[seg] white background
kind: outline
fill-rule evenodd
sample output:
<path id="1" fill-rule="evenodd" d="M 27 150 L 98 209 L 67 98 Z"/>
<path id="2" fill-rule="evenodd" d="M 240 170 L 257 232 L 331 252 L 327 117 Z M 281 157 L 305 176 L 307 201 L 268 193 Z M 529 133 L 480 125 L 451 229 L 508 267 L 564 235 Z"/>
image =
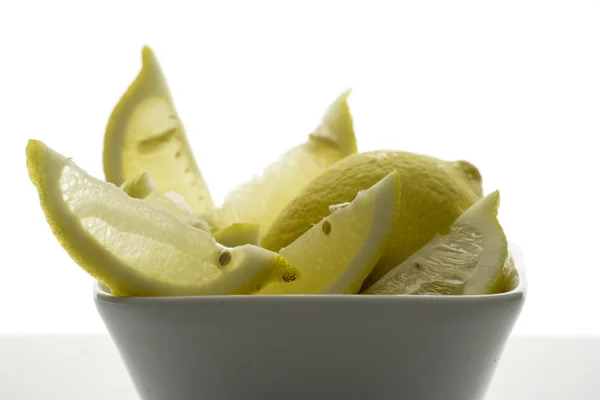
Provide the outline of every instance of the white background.
<path id="1" fill-rule="evenodd" d="M 0 334 L 105 332 L 91 300 L 91 279 L 71 261 L 53 238 L 41 212 L 35 190 L 26 176 L 24 149 L 28 138 L 41 139 L 98 177 L 103 177 L 101 159 L 104 128 L 113 106 L 139 70 L 141 45 L 151 44 L 161 62 L 199 164 L 217 201 L 238 183 L 258 172 L 287 148 L 304 141 L 331 100 L 349 86 L 355 89 L 350 99 L 360 150 L 391 148 L 424 153 L 448 160 L 468 159 L 482 171 L 485 192 L 500 189 L 502 200 L 500 218 L 510 240 L 520 245 L 525 255 L 530 291 L 526 306 L 515 332 L 537 334 L 600 334 L 598 284 L 600 280 L 598 192 L 600 115 L 600 1 L 427 1 L 401 2 L 259 1 L 166 2 L 137 1 L 68 2 L 56 1 L 0 2 L 0 156 L 1 191 Z"/>

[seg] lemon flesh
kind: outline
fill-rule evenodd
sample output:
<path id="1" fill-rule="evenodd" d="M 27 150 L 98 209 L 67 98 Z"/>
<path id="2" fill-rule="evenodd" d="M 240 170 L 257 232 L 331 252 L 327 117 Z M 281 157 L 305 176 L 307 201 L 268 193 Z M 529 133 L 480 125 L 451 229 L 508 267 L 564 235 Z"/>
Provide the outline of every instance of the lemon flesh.
<path id="1" fill-rule="evenodd" d="M 367 189 L 394 170 L 398 171 L 402 185 L 402 199 L 399 205 L 400 216 L 389 246 L 365 283 L 366 288 L 431 240 L 437 234 L 446 234 L 452 223 L 467 209 L 481 197 L 481 177 L 475 167 L 465 161 L 449 162 L 423 155 L 398 151 L 371 151 L 348 156 L 334 165 L 306 186 L 282 211 L 261 240 L 261 246 L 273 251 L 278 251 L 291 243 L 330 213 L 330 206 L 342 204 L 351 201 L 359 191 Z"/>
<path id="2" fill-rule="evenodd" d="M 390 239 L 397 215 L 397 205 L 400 200 L 400 181 L 398 172 L 394 171 L 364 192 L 359 192 L 354 200 L 346 206 L 337 209 L 289 245 L 281 250 L 280 254 L 300 270 L 302 277 L 291 283 L 283 285 L 273 284 L 260 291 L 259 294 L 311 294 L 316 293 L 339 294 L 353 294 L 358 292 L 361 286 L 383 253 Z"/>
<path id="3" fill-rule="evenodd" d="M 425 246 L 389 272 L 367 290 L 364 294 L 401 294 L 424 295 L 466 295 L 489 294 L 503 292 L 506 288 L 512 269 L 507 262 L 508 252 L 506 237 L 497 219 L 497 211 L 499 204 L 499 193 L 496 191 L 476 203 L 462 214 L 452 225 L 448 234 L 436 237 Z"/>
<path id="4" fill-rule="evenodd" d="M 212 198 L 190 148 L 184 128 L 174 107 L 172 98 L 161 68 L 152 50 L 148 47 L 144 47 L 142 53 L 142 68 L 138 75 L 114 109 L 108 123 L 105 135 L 103 161 L 106 180 L 118 185 L 144 171 L 154 178 L 159 195 L 172 191 L 184 197 L 198 215 L 213 210 L 214 206 Z"/>
<path id="5" fill-rule="evenodd" d="M 127 296 L 188 295 L 219 295 L 252 293 L 260 286 L 272 281 L 296 279 L 296 270 L 280 256 L 259 247 L 248 245 L 230 249 L 219 244 L 206 232 L 187 225 L 169 212 L 155 208 L 145 201 L 132 198 L 119 188 L 90 176 L 70 160 L 50 149 L 41 142 L 30 140 L 26 150 L 29 175 L 38 192 L 42 208 L 53 233 L 67 252 L 84 270 L 111 289 L 114 294 Z"/>
<path id="6" fill-rule="evenodd" d="M 196 216 L 193 209 L 182 196 L 174 192 L 168 192 L 163 195 L 156 192 L 156 185 L 150 176 L 144 172 L 126 181 L 121 185 L 121 189 L 131 197 L 144 200 L 151 204 L 152 206 L 169 211 L 182 221 L 187 224 L 211 233 L 211 228 L 208 222 Z"/>
<path id="7" fill-rule="evenodd" d="M 228 247 L 234 247 L 249 244 L 258 245 L 260 240 L 260 230 L 257 224 L 253 224 L 235 223 L 227 227 L 214 233 L 213 236 L 217 242 Z"/>
<path id="8" fill-rule="evenodd" d="M 347 100 L 350 91 L 346 91 L 335 100 L 329 107 L 317 129 L 309 135 L 308 141 L 289 150 L 280 157 L 277 161 L 266 168 L 261 176 L 241 185 L 229 194 L 214 217 L 215 224 L 220 228 L 239 222 L 257 224 L 262 232 L 266 231 L 282 210 L 302 189 L 306 185 L 329 167 L 341 159 L 357 151 L 352 119 Z"/>

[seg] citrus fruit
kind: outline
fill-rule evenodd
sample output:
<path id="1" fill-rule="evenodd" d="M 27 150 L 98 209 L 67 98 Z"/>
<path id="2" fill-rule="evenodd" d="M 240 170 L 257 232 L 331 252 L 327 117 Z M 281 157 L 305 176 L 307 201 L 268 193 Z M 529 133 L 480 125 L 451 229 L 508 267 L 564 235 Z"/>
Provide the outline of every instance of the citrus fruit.
<path id="1" fill-rule="evenodd" d="M 236 223 L 213 233 L 215 240 L 221 244 L 228 247 L 234 247 L 246 244 L 258 245 L 260 240 L 260 231 L 258 225 L 254 224 Z"/>
<path id="2" fill-rule="evenodd" d="M 357 193 L 370 187 L 394 170 L 398 171 L 402 185 L 402 199 L 399 205 L 400 215 L 388 248 L 365 282 L 365 288 L 374 282 L 428 242 L 437 234 L 446 234 L 454 220 L 481 197 L 481 177 L 475 167 L 465 161 L 449 162 L 423 155 L 397 151 L 374 151 L 351 155 L 338 162 L 306 186 L 281 212 L 261 241 L 261 246 L 276 252 L 290 244 L 305 232 L 329 214 L 329 206 L 351 201 Z"/>
<path id="3" fill-rule="evenodd" d="M 259 294 L 310 294 L 317 293 L 340 294 L 353 294 L 358 292 L 361 286 L 383 253 L 390 240 L 398 213 L 398 205 L 400 201 L 400 181 L 398 172 L 394 171 L 365 191 L 359 192 L 354 200 L 344 207 L 339 208 L 312 227 L 288 246 L 280 250 L 280 254 L 296 267 L 303 277 L 289 284 L 273 284 L 260 291 Z"/>
<path id="4" fill-rule="evenodd" d="M 508 249 L 506 237 L 497 219 L 497 211 L 499 204 L 499 193 L 496 191 L 477 202 L 463 213 L 451 226 L 447 235 L 438 235 L 423 247 L 385 275 L 364 292 L 368 294 L 458 295 L 492 294 L 505 291 L 511 272 L 508 262 Z"/>
<path id="5" fill-rule="evenodd" d="M 207 218 L 220 228 L 239 222 L 257 224 L 264 234 L 283 208 L 302 190 L 304 186 L 318 176 L 330 166 L 346 156 L 355 153 L 357 148 L 350 111 L 346 100 L 350 91 L 346 91 L 335 100 L 329 107 L 317 129 L 311 134 L 306 142 L 290 149 L 275 162 L 267 167 L 261 175 L 248 182 L 244 183 L 227 195 L 223 204 L 213 217 Z"/>
<path id="6" fill-rule="evenodd" d="M 208 233 L 185 224 L 171 213 L 151 206 L 148 202 L 130 197 L 120 188 L 92 177 L 67 158 L 50 149 L 40 141 L 30 140 L 26 148 L 27 166 L 31 180 L 37 189 L 42 209 L 55 236 L 66 251 L 88 273 L 111 289 L 114 294 L 125 296 L 192 295 L 217 295 L 251 293 L 258 287 L 277 280 L 288 281 L 295 279 L 298 273 L 283 257 L 259 247 L 250 245 L 228 248 L 217 243 Z"/>
<path id="7" fill-rule="evenodd" d="M 194 227 L 210 232 L 211 230 L 209 223 L 196 216 L 193 209 L 185 200 L 182 196 L 174 192 L 168 192 L 163 195 L 159 194 L 156 190 L 156 185 L 152 179 L 147 173 L 143 172 L 126 181 L 121 185 L 121 189 L 131 197 L 145 200 L 154 207 L 166 210 L 172 213 L 183 222 Z"/>
<path id="8" fill-rule="evenodd" d="M 184 197 L 198 215 L 214 209 L 212 198 L 190 148 L 184 128 L 177 113 L 165 78 L 153 51 L 148 46 L 142 49 L 142 68 L 138 75 L 115 107 L 110 117 L 105 134 L 103 161 L 106 180 L 117 185 L 143 172 L 148 173 L 155 180 L 157 193 L 162 194 L 172 191 Z"/>

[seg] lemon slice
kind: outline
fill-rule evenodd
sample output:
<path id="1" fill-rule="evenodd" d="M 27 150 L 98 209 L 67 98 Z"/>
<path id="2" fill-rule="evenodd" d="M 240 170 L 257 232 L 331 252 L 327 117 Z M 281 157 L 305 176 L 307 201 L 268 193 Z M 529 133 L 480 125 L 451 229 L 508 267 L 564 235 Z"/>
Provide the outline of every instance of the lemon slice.
<path id="1" fill-rule="evenodd" d="M 217 243 L 208 233 L 185 224 L 169 212 L 155 208 L 144 201 L 132 198 L 115 186 L 92 177 L 68 159 L 45 146 L 42 142 L 31 140 L 27 146 L 27 165 L 30 177 L 38 191 L 41 205 L 52 231 L 63 247 L 76 262 L 91 275 L 110 288 L 114 294 L 136 296 L 169 295 L 211 295 L 253 293 L 259 285 L 278 280 L 290 281 L 296 278 L 296 270 L 280 256 L 259 247 L 248 245 L 230 249 Z"/>
<path id="2" fill-rule="evenodd" d="M 214 233 L 213 237 L 221 244 L 228 247 L 234 247 L 246 244 L 258 245 L 260 240 L 260 231 L 258 225 L 254 224 L 236 223 Z"/>
<path id="3" fill-rule="evenodd" d="M 156 186 L 153 180 L 147 173 L 143 172 L 126 181 L 121 185 L 121 189 L 131 197 L 144 200 L 151 204 L 152 206 L 169 211 L 182 221 L 187 224 L 211 233 L 211 228 L 208 222 L 196 216 L 193 209 L 182 196 L 174 192 L 167 192 L 164 196 L 156 192 Z"/>
<path id="4" fill-rule="evenodd" d="M 364 292 L 368 294 L 410 294 L 459 295 L 492 294 L 504 291 L 512 269 L 510 262 L 507 262 L 508 250 L 506 237 L 497 219 L 497 211 L 499 204 L 499 192 L 495 191 L 477 202 L 463 213 L 451 226 L 449 233 L 443 236 L 437 236 L 423 247 L 385 275 Z"/>
<path id="5" fill-rule="evenodd" d="M 333 213 L 319 222 L 287 247 L 281 249 L 280 254 L 295 266 L 303 277 L 287 285 L 274 284 L 266 287 L 258 294 L 309 294 L 318 293 L 341 294 L 353 294 L 358 292 L 362 284 L 381 256 L 390 240 L 394 225 L 398 217 L 398 202 L 400 198 L 400 182 L 398 174 L 395 170 L 366 191 L 359 192 L 354 200 L 344 207 L 337 208 Z"/>
<path id="6" fill-rule="evenodd" d="M 269 227 L 286 205 L 295 198 L 305 185 L 321 174 L 327 168 L 339 160 L 350 154 L 356 153 L 357 149 L 352 120 L 347 100 L 350 91 L 346 91 L 335 100 L 329 107 L 317 129 L 309 135 L 308 141 L 289 150 L 284 154 L 277 161 L 266 168 L 261 176 L 241 185 L 227 196 L 222 206 L 217 212 L 214 221 L 220 228 L 239 222 L 257 224 L 262 232 L 266 232 Z"/>
<path id="7" fill-rule="evenodd" d="M 357 146 L 354 133 L 353 122 L 347 100 L 352 90 L 348 89 L 339 96 L 327 109 L 321 122 L 317 127 L 314 132 L 309 135 L 310 139 L 323 140 L 330 142 L 338 148 L 343 156 L 347 156 L 357 152 Z"/>
<path id="8" fill-rule="evenodd" d="M 114 109 L 108 123 L 105 135 L 103 161 L 106 180 L 118 186 L 142 172 L 148 173 L 155 181 L 159 195 L 172 191 L 184 197 L 198 215 L 214 209 L 213 201 L 202 175 L 199 170 L 189 145 L 185 131 L 176 111 L 165 79 L 159 64 L 152 50 L 148 47 L 144 47 L 142 53 L 142 68 L 138 75 Z"/>

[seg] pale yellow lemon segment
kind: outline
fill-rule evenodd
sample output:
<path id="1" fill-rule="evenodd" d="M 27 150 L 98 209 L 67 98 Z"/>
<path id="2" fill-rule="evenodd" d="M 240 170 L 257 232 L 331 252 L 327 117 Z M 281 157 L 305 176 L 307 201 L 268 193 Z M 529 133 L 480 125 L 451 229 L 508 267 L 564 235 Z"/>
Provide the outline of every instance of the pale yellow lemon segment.
<path id="1" fill-rule="evenodd" d="M 347 101 L 348 90 L 335 100 L 330 106 L 316 130 L 309 135 L 308 141 L 289 150 L 274 163 L 268 166 L 261 175 L 233 190 L 226 198 L 223 204 L 216 213 L 208 218 L 220 228 L 239 222 L 257 224 L 262 232 L 266 231 L 288 203 L 310 182 L 339 160 L 357 151 L 352 119 Z"/>
<path id="2" fill-rule="evenodd" d="M 212 234 L 215 240 L 221 244 L 228 247 L 235 247 L 247 244 L 259 245 L 260 237 L 260 230 L 257 224 L 253 224 L 235 223 Z"/>
<path id="3" fill-rule="evenodd" d="M 281 256 L 256 246 L 248 245 L 232 248 L 220 245 L 206 232 L 189 226 L 169 212 L 154 207 L 145 201 L 130 197 L 120 188 L 92 177 L 67 158 L 50 149 L 41 142 L 33 140 L 27 144 L 27 166 L 30 177 L 38 192 L 42 209 L 56 238 L 78 265 L 109 288 L 113 294 L 125 296 L 164 296 L 249 294 L 273 281 L 292 281 L 298 277 L 297 271 Z"/>
<path id="4" fill-rule="evenodd" d="M 321 122 L 315 130 L 310 136 L 312 138 L 328 141 L 336 146 L 340 151 L 343 156 L 348 156 L 357 152 L 357 145 L 354 133 L 353 121 L 348 102 L 348 98 L 352 91 L 348 89 L 339 96 L 327 109 Z"/>
<path id="5" fill-rule="evenodd" d="M 299 270 L 302 277 L 289 284 L 272 284 L 261 290 L 258 294 L 313 294 L 317 293 L 340 294 L 353 294 L 358 292 L 361 286 L 385 250 L 390 240 L 398 215 L 398 205 L 401 201 L 399 174 L 394 171 L 365 191 L 359 192 L 354 200 L 344 207 L 337 208 L 333 213 L 319 222 L 285 248 L 281 249 L 280 254 Z"/>
<path id="6" fill-rule="evenodd" d="M 508 249 L 506 237 L 497 219 L 497 211 L 499 204 L 499 193 L 496 191 L 476 203 L 463 213 L 451 226 L 447 235 L 438 235 L 423 247 L 385 275 L 364 292 L 367 294 L 453 295 L 470 295 L 499 293 L 505 291 L 513 273 L 512 263 L 508 258 Z"/>
<path id="7" fill-rule="evenodd" d="M 214 207 L 212 198 L 190 148 L 186 133 L 177 113 L 165 78 L 153 51 L 148 47 L 144 47 L 142 54 L 142 68 L 137 77 L 115 107 L 109 120 L 105 133 L 103 163 L 107 181 L 119 185 L 139 174 L 145 172 L 151 176 L 156 184 L 156 190 L 160 195 L 171 191 L 180 194 L 192 207 L 197 215 L 212 211 Z"/>

